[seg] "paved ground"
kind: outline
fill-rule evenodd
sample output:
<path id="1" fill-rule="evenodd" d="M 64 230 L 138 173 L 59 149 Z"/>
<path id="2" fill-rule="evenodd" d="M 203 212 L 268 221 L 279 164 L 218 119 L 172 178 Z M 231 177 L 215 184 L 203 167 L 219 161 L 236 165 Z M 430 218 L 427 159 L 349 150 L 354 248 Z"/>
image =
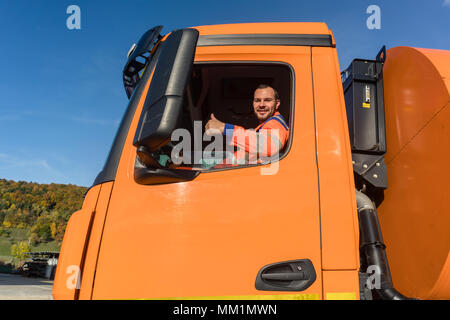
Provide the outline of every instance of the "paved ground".
<path id="1" fill-rule="evenodd" d="M 53 281 L 49 281 L 45 279 L 24 277 L 18 275 L 4 274 L 0 273 L 0 300 L 52 300 L 51 290 L 52 292 Z"/>

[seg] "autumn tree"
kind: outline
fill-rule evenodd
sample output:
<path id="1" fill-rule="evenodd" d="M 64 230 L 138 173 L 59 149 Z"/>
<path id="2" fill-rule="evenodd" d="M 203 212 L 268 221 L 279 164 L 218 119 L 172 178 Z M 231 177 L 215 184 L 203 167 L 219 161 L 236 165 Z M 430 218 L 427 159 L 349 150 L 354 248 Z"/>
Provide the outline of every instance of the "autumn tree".
<path id="1" fill-rule="evenodd" d="M 28 241 L 22 241 L 17 244 L 13 244 L 11 247 L 11 254 L 15 259 L 20 260 L 18 261 L 25 260 L 27 257 L 27 253 L 31 251 L 31 247 Z"/>
<path id="2" fill-rule="evenodd" d="M 73 185 L 53 184 L 40 184 L 31 182 L 15 181 L 0 179 L 0 226 L 3 231 L 12 228 L 29 229 L 29 239 L 33 244 L 53 240 L 62 241 L 67 222 L 71 214 L 81 208 L 83 200 L 83 196 L 87 188 Z"/>

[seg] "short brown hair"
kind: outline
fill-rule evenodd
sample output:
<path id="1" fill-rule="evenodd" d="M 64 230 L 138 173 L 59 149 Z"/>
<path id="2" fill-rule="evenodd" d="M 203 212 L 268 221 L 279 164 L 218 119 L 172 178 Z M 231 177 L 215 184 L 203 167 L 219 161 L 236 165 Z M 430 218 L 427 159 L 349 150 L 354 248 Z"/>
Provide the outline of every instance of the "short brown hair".
<path id="1" fill-rule="evenodd" d="M 254 90 L 256 91 L 257 89 L 261 89 L 272 88 L 274 92 L 274 95 L 276 100 L 280 100 L 279 97 L 278 91 L 276 89 L 269 85 L 265 84 L 261 84 Z"/>

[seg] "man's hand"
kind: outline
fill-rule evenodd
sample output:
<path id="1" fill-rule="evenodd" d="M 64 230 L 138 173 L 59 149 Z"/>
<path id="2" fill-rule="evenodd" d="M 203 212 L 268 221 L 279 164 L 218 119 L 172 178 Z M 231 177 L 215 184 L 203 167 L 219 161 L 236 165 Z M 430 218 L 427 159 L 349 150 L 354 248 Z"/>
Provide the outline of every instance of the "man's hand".
<path id="1" fill-rule="evenodd" d="M 218 134 L 218 133 L 223 134 L 225 127 L 225 123 L 215 118 L 214 114 L 211 114 L 211 118 L 210 119 L 205 126 L 205 130 L 207 135 L 211 135 Z"/>

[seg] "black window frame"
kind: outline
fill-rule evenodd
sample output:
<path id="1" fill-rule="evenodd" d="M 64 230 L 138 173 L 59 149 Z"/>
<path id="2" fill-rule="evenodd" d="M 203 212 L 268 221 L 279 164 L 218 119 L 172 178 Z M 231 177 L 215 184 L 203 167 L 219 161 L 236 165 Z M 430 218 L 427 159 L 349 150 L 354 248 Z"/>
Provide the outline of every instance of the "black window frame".
<path id="1" fill-rule="evenodd" d="M 280 65 L 289 69 L 290 75 L 290 86 L 291 94 L 290 98 L 289 115 L 289 137 L 287 143 L 281 156 L 276 162 L 279 162 L 285 158 L 289 153 L 291 149 L 293 141 L 294 123 L 295 99 L 295 71 L 292 65 L 286 62 L 282 61 L 275 61 L 253 60 L 235 60 L 233 61 L 200 61 L 194 62 L 194 65 L 209 64 L 218 64 L 225 65 L 223 64 L 237 65 L 235 64 L 249 65 L 253 64 L 261 66 L 270 64 L 271 65 Z M 196 172 L 203 173 L 209 173 L 230 170 L 249 168 L 257 166 L 261 166 L 269 164 L 274 162 L 264 163 L 246 164 L 233 166 L 214 169 L 214 168 L 202 170 L 195 170 Z"/>

